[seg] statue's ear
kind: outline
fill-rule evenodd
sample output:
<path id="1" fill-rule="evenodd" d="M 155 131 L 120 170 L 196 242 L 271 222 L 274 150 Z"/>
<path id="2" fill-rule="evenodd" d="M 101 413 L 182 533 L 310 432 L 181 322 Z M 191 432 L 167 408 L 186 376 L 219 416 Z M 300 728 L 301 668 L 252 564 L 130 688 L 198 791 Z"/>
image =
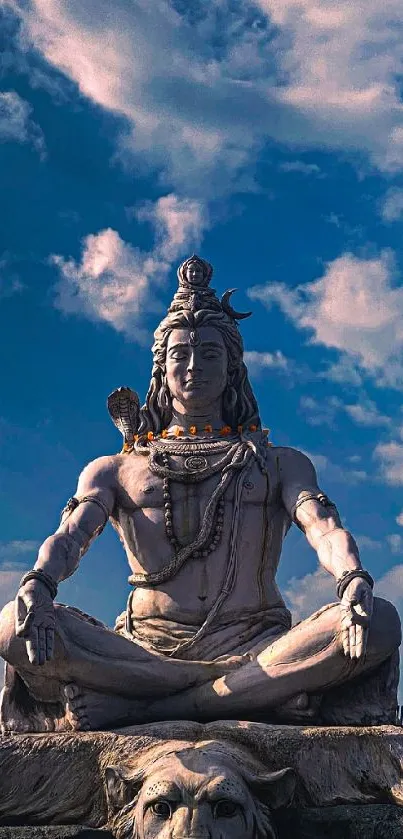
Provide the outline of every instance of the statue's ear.
<path id="1" fill-rule="evenodd" d="M 259 799 L 263 803 L 270 807 L 270 809 L 276 809 L 290 805 L 292 802 L 295 791 L 296 783 L 296 775 L 294 770 L 288 767 L 280 770 L 261 775 L 248 779 L 251 790 Z"/>
<path id="2" fill-rule="evenodd" d="M 108 766 L 105 771 L 105 784 L 108 803 L 113 811 L 121 809 L 129 803 L 134 800 L 139 790 L 141 783 L 140 778 L 129 778 L 122 769 L 115 766 Z"/>

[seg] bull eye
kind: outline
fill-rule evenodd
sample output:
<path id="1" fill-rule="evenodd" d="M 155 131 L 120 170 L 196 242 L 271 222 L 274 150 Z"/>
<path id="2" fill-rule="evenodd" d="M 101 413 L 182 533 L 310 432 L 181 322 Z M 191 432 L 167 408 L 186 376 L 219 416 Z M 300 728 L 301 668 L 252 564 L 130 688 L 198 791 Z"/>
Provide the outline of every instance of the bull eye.
<path id="1" fill-rule="evenodd" d="M 160 800 L 154 802 L 151 806 L 151 810 L 158 818 L 166 820 L 170 819 L 172 815 L 172 806 L 168 801 L 164 800 Z"/>
<path id="2" fill-rule="evenodd" d="M 229 799 L 223 799 L 216 802 L 213 812 L 215 818 L 230 818 L 236 815 L 239 810 L 239 806 L 236 802 Z"/>

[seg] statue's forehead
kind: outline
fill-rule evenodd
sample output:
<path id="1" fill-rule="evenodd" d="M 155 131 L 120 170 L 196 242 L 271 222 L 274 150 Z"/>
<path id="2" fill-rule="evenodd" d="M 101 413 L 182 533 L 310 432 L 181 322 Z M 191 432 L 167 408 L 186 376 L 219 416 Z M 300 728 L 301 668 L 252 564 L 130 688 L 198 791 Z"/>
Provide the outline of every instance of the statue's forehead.
<path id="1" fill-rule="evenodd" d="M 219 330 L 212 326 L 202 326 L 196 330 L 201 343 L 214 343 L 224 348 L 225 346 L 222 336 Z M 176 328 L 171 331 L 168 340 L 168 348 L 177 344 L 191 344 L 191 328 Z"/>

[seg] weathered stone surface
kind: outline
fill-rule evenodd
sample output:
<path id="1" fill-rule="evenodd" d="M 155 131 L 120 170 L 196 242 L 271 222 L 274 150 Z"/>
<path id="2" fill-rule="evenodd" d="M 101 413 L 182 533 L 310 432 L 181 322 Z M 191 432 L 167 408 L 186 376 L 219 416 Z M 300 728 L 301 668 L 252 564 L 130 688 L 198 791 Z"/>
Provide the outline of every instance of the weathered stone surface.
<path id="1" fill-rule="evenodd" d="M 0 839 L 97 839 L 113 839 L 112 834 L 108 831 L 99 830 L 88 828 L 83 826 L 8 826 L 0 828 Z"/>
<path id="2" fill-rule="evenodd" d="M 306 810 L 291 810 L 282 812 L 276 819 L 279 839 L 338 839 L 400 839 L 403 835 L 403 811 L 395 805 L 377 805 L 361 806 L 342 806 L 327 808 L 314 808 Z"/>
<path id="3" fill-rule="evenodd" d="M 311 808 L 304 810 L 284 810 L 276 815 L 275 822 L 278 832 L 278 839 L 351 839 L 400 839 L 403 835 L 403 811 L 396 805 L 342 806 L 327 808 Z M 12 827 L 0 827 L 0 839 L 98 839 L 113 839 L 113 834 L 108 831 L 92 829 L 81 826 L 14 826 Z"/>
<path id="4" fill-rule="evenodd" d="M 295 770 L 297 778 L 295 803 L 298 808 L 333 806 L 338 804 L 403 803 L 402 765 L 403 759 L 403 730 L 397 727 L 389 726 L 366 728 L 312 728 L 229 721 L 222 721 L 206 725 L 190 722 L 172 722 L 108 732 L 71 734 L 9 735 L 0 739 L 0 824 L 83 824 L 95 828 L 106 827 L 108 817 L 104 781 L 106 767 L 111 765 L 134 770 L 140 759 L 148 755 L 154 760 L 163 755 L 206 744 L 217 743 L 223 751 L 235 755 L 238 765 L 247 765 L 254 757 L 270 771 L 290 767 Z"/>

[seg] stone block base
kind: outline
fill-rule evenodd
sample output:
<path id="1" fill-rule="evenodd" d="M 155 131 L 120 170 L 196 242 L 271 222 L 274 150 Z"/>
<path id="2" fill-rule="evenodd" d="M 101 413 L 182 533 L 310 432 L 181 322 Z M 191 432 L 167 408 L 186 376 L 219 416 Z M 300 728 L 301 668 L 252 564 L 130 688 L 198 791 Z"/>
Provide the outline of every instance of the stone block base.
<path id="1" fill-rule="evenodd" d="M 278 833 L 278 839 L 341 839 L 403 839 L 403 809 L 395 805 L 357 805 L 345 806 L 341 805 L 336 807 L 299 809 L 292 808 L 279 812 L 274 820 Z M 105 830 L 90 829 L 84 826 L 10 826 L 0 828 L 0 839 L 113 839 L 113 834 Z"/>
<path id="2" fill-rule="evenodd" d="M 106 792 L 107 767 L 112 767 L 137 778 L 137 793 L 141 789 L 143 769 L 150 775 L 149 767 L 173 754 L 177 759 L 175 773 L 183 755 L 204 754 L 215 754 L 212 766 L 219 768 L 220 755 L 224 755 L 223 772 L 230 765 L 240 781 L 248 786 L 256 806 L 265 805 L 281 839 L 321 839 L 395 839 L 403 837 L 403 729 L 395 726 L 356 728 L 285 726 L 246 722 L 218 721 L 207 725 L 191 722 L 169 722 L 107 732 L 67 734 L 33 734 L 7 735 L 0 739 L 0 839 L 57 839 L 119 836 L 119 821 Z M 261 779 L 288 767 L 296 785 L 290 808 L 277 811 L 268 786 L 263 794 Z M 135 797 L 133 792 L 133 819 L 138 819 Z"/>
<path id="3" fill-rule="evenodd" d="M 342 806 L 326 808 L 310 808 L 306 810 L 286 810 L 275 818 L 279 839 L 345 839 L 403 839 L 403 810 L 395 805 Z"/>

